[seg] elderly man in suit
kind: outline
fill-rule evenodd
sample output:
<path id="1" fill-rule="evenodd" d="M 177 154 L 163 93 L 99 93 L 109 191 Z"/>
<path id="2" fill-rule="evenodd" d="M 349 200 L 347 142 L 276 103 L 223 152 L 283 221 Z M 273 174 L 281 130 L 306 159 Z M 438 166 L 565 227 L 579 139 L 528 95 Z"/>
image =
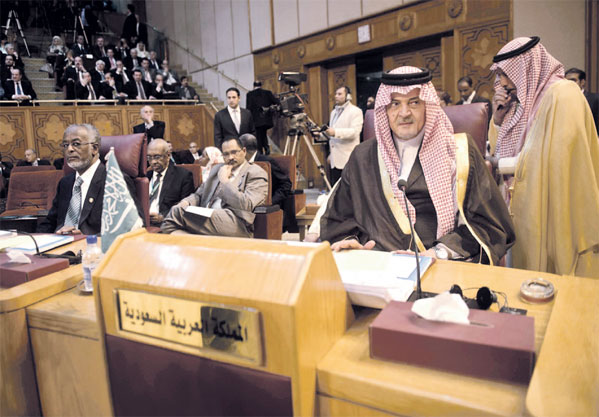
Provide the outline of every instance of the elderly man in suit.
<path id="1" fill-rule="evenodd" d="M 241 108 L 239 104 L 240 100 L 240 93 L 237 88 L 231 87 L 226 92 L 228 107 L 216 113 L 214 120 L 214 140 L 215 146 L 220 148 L 224 138 L 232 136 L 238 137 L 245 133 L 256 134 L 255 128 L 252 115 L 249 110 Z"/>
<path id="2" fill-rule="evenodd" d="M 156 120 L 154 122 L 154 109 L 150 106 L 145 106 L 140 109 L 140 116 L 144 122 L 133 127 L 133 133 L 146 133 L 148 142 L 152 141 L 155 138 L 164 138 L 165 128 L 165 122 Z"/>
<path id="3" fill-rule="evenodd" d="M 5 83 L 5 97 L 15 100 L 20 101 L 22 106 L 23 104 L 31 105 L 30 100 L 36 100 L 37 95 L 29 81 L 23 79 L 23 74 L 21 68 L 13 68 L 11 71 L 12 80 Z"/>
<path id="4" fill-rule="evenodd" d="M 24 154 L 25 158 L 24 160 L 20 160 L 17 162 L 17 166 L 33 166 L 50 165 L 50 162 L 47 160 L 38 158 L 36 151 L 32 149 L 27 149 Z"/>
<path id="5" fill-rule="evenodd" d="M 248 237 L 253 237 L 254 209 L 266 200 L 268 189 L 268 181 L 266 172 L 261 168 L 246 161 L 246 151 L 237 137 L 226 138 L 222 145 L 222 150 L 225 163 L 214 166 L 205 182 L 192 194 L 173 207 L 161 227 L 162 233 L 190 233 L 208 235 Z M 198 215 L 187 208 L 197 206 L 212 209 L 211 216 Z"/>
<path id="6" fill-rule="evenodd" d="M 101 136 L 97 129 L 89 124 L 75 124 L 67 127 L 63 136 L 62 146 L 64 154 L 65 163 L 75 171 L 63 177 L 58 184 L 57 192 L 47 217 L 38 227 L 37 231 L 45 233 L 72 234 L 100 234 L 106 170 L 99 157 L 100 152 Z M 134 184 L 130 177 L 124 175 L 131 196 L 135 199 Z M 139 205 L 136 200 L 136 205 L 140 213 Z"/>
<path id="7" fill-rule="evenodd" d="M 146 175 L 150 181 L 149 185 L 150 205 L 150 221 L 152 225 L 160 225 L 172 207 L 180 201 L 194 192 L 193 174 L 185 168 L 178 167 L 170 163 L 171 152 L 167 142 L 162 139 L 155 139 L 149 144 L 147 152 L 148 162 L 151 168 Z"/>

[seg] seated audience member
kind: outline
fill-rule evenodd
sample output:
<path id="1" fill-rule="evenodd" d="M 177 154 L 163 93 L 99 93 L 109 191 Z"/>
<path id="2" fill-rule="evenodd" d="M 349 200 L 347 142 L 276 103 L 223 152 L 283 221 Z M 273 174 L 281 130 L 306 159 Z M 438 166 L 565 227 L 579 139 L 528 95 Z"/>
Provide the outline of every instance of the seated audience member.
<path id="1" fill-rule="evenodd" d="M 14 64 L 14 57 L 11 55 L 5 55 L 0 68 L 0 74 L 2 86 L 12 79 L 12 74 L 11 72 L 13 68 L 16 68 Z"/>
<path id="2" fill-rule="evenodd" d="M 24 67 L 25 67 L 24 63 L 20 57 L 13 44 L 12 43 L 8 43 L 4 46 L 7 52 L 6 54 L 12 56 L 14 60 L 14 63 L 15 67 L 19 68 L 24 71 Z"/>
<path id="3" fill-rule="evenodd" d="M 194 99 L 199 101 L 199 97 L 193 87 L 189 86 L 189 82 L 187 77 L 182 75 L 181 80 L 181 86 L 177 88 L 177 93 L 180 99 Z"/>
<path id="4" fill-rule="evenodd" d="M 192 173 L 186 169 L 170 164 L 171 153 L 167 142 L 162 139 L 155 139 L 148 145 L 147 156 L 150 168 L 147 174 L 150 181 L 149 187 L 150 199 L 150 221 L 152 225 L 160 225 L 170 210 L 172 206 L 176 204 L 195 191 Z"/>
<path id="5" fill-rule="evenodd" d="M 155 138 L 164 138 L 165 128 L 165 122 L 156 120 L 154 122 L 154 109 L 150 106 L 143 106 L 140 110 L 140 116 L 143 121 L 143 123 L 133 126 L 133 133 L 146 133 L 148 142 L 152 141 Z"/>
<path id="6" fill-rule="evenodd" d="M 27 149 L 24 154 L 25 158 L 24 160 L 20 160 L 17 162 L 17 166 L 33 166 L 50 165 L 50 162 L 47 160 L 38 158 L 35 150 L 31 149 Z"/>
<path id="7" fill-rule="evenodd" d="M 171 141 L 169 140 L 164 140 L 166 141 L 168 146 L 168 150 L 170 154 L 170 163 L 173 165 L 177 165 L 178 162 L 176 161 L 175 156 L 175 152 L 173 151 L 173 147 Z"/>
<path id="8" fill-rule="evenodd" d="M 44 233 L 75 234 L 100 234 L 106 169 L 99 159 L 101 136 L 94 126 L 87 124 L 68 126 L 63 136 L 62 144 L 65 162 L 75 171 L 63 177 L 58 184 L 57 192 L 48 215 L 38 227 L 37 231 Z M 132 179 L 124 174 L 125 181 L 133 199 L 137 200 Z M 136 206 L 140 212 L 139 204 L 136 200 Z"/>
<path id="9" fill-rule="evenodd" d="M 105 66 L 106 65 L 104 61 L 100 59 L 96 61 L 94 70 L 91 72 L 92 80 L 97 84 L 105 80 Z"/>
<path id="10" fill-rule="evenodd" d="M 22 71 L 19 67 L 11 69 L 12 80 L 5 83 L 5 97 L 14 100 L 21 102 L 21 105 L 31 105 L 30 100 L 36 100 L 37 95 L 29 81 L 22 78 Z"/>
<path id="11" fill-rule="evenodd" d="M 149 60 L 147 59 L 142 59 L 141 65 L 142 79 L 146 81 L 150 84 L 154 82 L 154 78 L 156 73 L 156 71 L 149 67 Z"/>
<path id="12" fill-rule="evenodd" d="M 119 80 L 119 81 L 122 86 L 126 86 L 128 82 L 132 79 L 130 73 L 128 73 L 127 69 L 124 65 L 122 60 L 117 60 L 116 63 L 116 69 L 110 71 L 114 74 L 115 80 Z"/>
<path id="13" fill-rule="evenodd" d="M 89 72 L 84 72 L 82 81 L 77 83 L 75 87 L 76 98 L 79 100 L 96 100 L 100 99 L 99 83 L 95 83 L 92 78 Z"/>
<path id="14" fill-rule="evenodd" d="M 180 84 L 178 76 L 176 72 L 170 69 L 168 62 L 165 58 L 162 63 L 162 69 L 157 72 L 162 74 L 164 78 L 166 90 L 171 92 L 175 91 Z"/>
<path id="15" fill-rule="evenodd" d="M 64 166 L 64 158 L 62 157 L 60 158 L 56 158 L 52 163 L 56 170 L 62 170 Z"/>
<path id="16" fill-rule="evenodd" d="M 211 146 L 204 148 L 199 163 L 202 167 L 202 178 L 204 181 L 209 177 L 212 167 L 218 164 L 224 164 L 224 159 L 221 152 L 218 148 Z"/>
<path id="17" fill-rule="evenodd" d="M 416 67 L 404 66 L 383 75 L 375 103 L 375 124 L 376 140 L 366 141 L 355 148 L 344 170 L 336 190 L 331 194 L 326 211 L 321 220 L 320 238 L 331 242 L 333 250 L 350 249 L 407 250 L 413 248 L 409 222 L 415 223 L 415 242 L 425 255 L 443 259 L 466 260 L 496 264 L 513 244 L 515 239 L 513 225 L 506 205 L 472 138 L 461 140 L 462 134 L 454 138 L 452 125 L 440 106 L 438 97 L 431 80 L 431 74 Z M 463 195 L 456 191 L 456 186 L 462 184 L 467 188 Z M 467 155 L 467 165 L 456 155 Z M 404 191 L 408 199 L 408 207 L 404 203 Z M 398 182 L 405 182 L 405 188 L 400 188 Z"/>
<path id="18" fill-rule="evenodd" d="M 74 58 L 73 54 L 71 50 L 67 50 L 66 55 L 62 56 L 58 56 L 56 62 L 55 71 L 56 91 L 60 91 L 65 85 L 65 81 L 64 76 L 66 69 L 70 67 L 74 67 L 75 63 L 74 62 Z"/>
<path id="19" fill-rule="evenodd" d="M 100 98 L 103 99 L 118 99 L 122 104 L 127 97 L 127 94 L 123 92 L 123 86 L 116 80 L 111 72 L 107 72 L 105 76 L 105 80 L 99 84 Z"/>
<path id="20" fill-rule="evenodd" d="M 137 55 L 137 50 L 134 49 L 130 51 L 130 55 L 122 60 L 126 68 L 131 72 L 136 69 L 141 67 L 141 60 Z"/>
<path id="21" fill-rule="evenodd" d="M 249 162 L 260 161 L 269 162 L 271 167 L 272 191 L 272 204 L 283 208 L 283 202 L 291 194 L 292 183 L 288 176 L 280 167 L 276 160 L 270 156 L 258 153 L 258 145 L 256 137 L 251 134 L 243 134 L 240 138 L 241 141 L 246 150 L 246 158 Z"/>
<path id="22" fill-rule="evenodd" d="M 77 83 L 83 82 L 83 75 L 86 71 L 83 65 L 82 57 L 78 56 L 74 58 L 74 65 L 67 66 L 63 76 L 64 84 L 66 87 L 66 99 L 76 99 L 76 87 Z"/>
<path id="23" fill-rule="evenodd" d="M 117 60 L 114 53 L 114 49 L 108 47 L 107 51 L 107 55 L 103 60 L 105 61 L 106 65 L 106 72 L 116 70 L 117 68 L 116 64 Z"/>
<path id="24" fill-rule="evenodd" d="M 67 52 L 67 48 L 64 45 L 61 36 L 55 36 L 52 38 L 52 42 L 47 51 L 46 61 L 54 68 L 61 64 L 61 62 L 64 58 Z"/>
<path id="25" fill-rule="evenodd" d="M 115 57 L 119 60 L 123 60 L 127 58 L 130 54 L 130 49 L 128 45 L 127 41 L 125 38 L 121 38 L 118 44 L 115 48 Z"/>
<path id="26" fill-rule="evenodd" d="M 268 190 L 267 174 L 263 169 L 256 165 L 248 163 L 245 159 L 246 152 L 238 138 L 226 138 L 222 144 L 222 150 L 225 160 L 225 164 L 215 166 L 210 175 L 194 193 L 184 199 L 172 208 L 161 227 L 162 233 L 187 233 L 223 236 L 252 237 L 255 215 L 253 211 L 256 207 L 264 203 Z M 199 206 L 213 209 L 211 217 L 200 216 L 186 211 L 187 206 Z"/>
<path id="27" fill-rule="evenodd" d="M 145 100 L 152 99 L 156 98 L 151 94 L 152 90 L 152 85 L 144 80 L 142 78 L 142 72 L 138 69 L 133 70 L 132 78 L 125 86 L 125 91 L 127 94 L 129 99 Z"/>
<path id="28" fill-rule="evenodd" d="M 98 60 L 102 59 L 106 57 L 107 57 L 107 50 L 104 44 L 104 39 L 101 35 L 96 38 L 96 43 L 97 44 L 92 47 L 91 51 L 95 59 Z"/>
<path id="29" fill-rule="evenodd" d="M 152 86 L 152 90 L 151 95 L 155 97 L 155 98 L 159 100 L 163 98 L 164 94 L 168 92 L 165 89 L 165 87 L 162 74 L 156 74 L 155 79 L 155 81 Z"/>
<path id="30" fill-rule="evenodd" d="M 473 87 L 473 83 L 472 79 L 468 76 L 464 76 L 458 80 L 458 90 L 460 94 L 460 100 L 455 104 L 457 105 L 468 104 L 480 102 L 486 103 L 491 111 L 491 107 L 490 100 L 478 95 Z"/>
<path id="31" fill-rule="evenodd" d="M 198 151 L 198 147 L 196 142 L 190 142 L 189 149 L 181 152 L 179 152 L 179 163 L 188 164 L 199 163 L 200 159 L 201 159 L 201 155 Z"/>
<path id="32" fill-rule="evenodd" d="M 142 42 L 138 42 L 136 48 L 132 49 L 131 52 L 136 51 L 137 55 L 140 59 L 149 58 L 149 53 L 146 49 L 145 44 Z"/>
<path id="33" fill-rule="evenodd" d="M 489 129 L 490 162 L 502 175 L 502 186 L 506 192 L 518 237 L 511 253 L 514 267 L 563 275 L 599 277 L 599 184 L 599 141 L 589 106 L 579 87 L 565 78 L 563 65 L 548 52 L 537 37 L 519 37 L 506 44 L 493 59 L 491 70 L 495 72 L 495 87 L 493 121 Z"/>
<path id="34" fill-rule="evenodd" d="M 574 81 L 581 89 L 588 103 L 592 113 L 594 120 L 596 129 L 597 129 L 599 133 L 599 94 L 589 92 L 586 88 L 586 74 L 584 71 L 577 68 L 569 68 L 565 73 L 565 77 L 569 80 Z"/>
<path id="35" fill-rule="evenodd" d="M 76 39 L 76 43 L 74 44 L 73 45 L 71 49 L 73 52 L 74 57 L 78 57 L 86 54 L 87 53 L 87 49 L 84 44 L 84 39 L 83 35 L 78 35 Z"/>
<path id="36" fill-rule="evenodd" d="M 157 53 L 154 51 L 150 51 L 149 59 L 150 67 L 151 68 L 158 72 L 161 70 L 160 65 L 158 62 L 158 60 Z"/>

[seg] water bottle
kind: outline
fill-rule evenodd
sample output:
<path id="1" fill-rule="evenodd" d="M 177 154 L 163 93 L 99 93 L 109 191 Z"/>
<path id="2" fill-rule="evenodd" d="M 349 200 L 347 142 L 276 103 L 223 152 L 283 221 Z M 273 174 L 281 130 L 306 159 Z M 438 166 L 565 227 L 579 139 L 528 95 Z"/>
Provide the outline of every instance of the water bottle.
<path id="1" fill-rule="evenodd" d="M 82 260 L 84 281 L 84 287 L 85 291 L 91 292 L 93 290 L 92 281 L 92 274 L 98 265 L 102 257 L 102 253 L 100 248 L 97 243 L 97 235 L 89 235 L 86 239 L 87 245 L 85 250 L 82 256 Z"/>

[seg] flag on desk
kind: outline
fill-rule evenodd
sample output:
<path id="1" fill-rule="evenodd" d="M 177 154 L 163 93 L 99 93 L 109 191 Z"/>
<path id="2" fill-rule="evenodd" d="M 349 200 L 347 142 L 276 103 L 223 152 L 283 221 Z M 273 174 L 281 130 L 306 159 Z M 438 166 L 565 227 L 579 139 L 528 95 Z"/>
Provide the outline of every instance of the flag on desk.
<path id="1" fill-rule="evenodd" d="M 143 225 L 142 219 L 139 217 L 137 209 L 133 199 L 130 194 L 122 173 L 119 166 L 114 152 L 114 148 L 112 148 L 106 156 L 106 176 L 104 192 L 102 217 L 101 232 L 101 238 L 102 252 L 106 253 L 114 240 L 120 235 L 139 228 Z"/>

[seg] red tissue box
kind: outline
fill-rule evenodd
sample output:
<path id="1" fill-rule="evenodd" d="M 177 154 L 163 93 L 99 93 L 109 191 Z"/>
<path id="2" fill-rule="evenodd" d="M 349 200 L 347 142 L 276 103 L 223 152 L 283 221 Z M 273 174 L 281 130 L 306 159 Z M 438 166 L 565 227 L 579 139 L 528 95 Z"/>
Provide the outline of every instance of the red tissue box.
<path id="1" fill-rule="evenodd" d="M 69 261 L 66 259 L 44 258 L 34 255 L 25 255 L 32 259 L 32 263 L 28 264 L 22 264 L 10 262 L 8 255 L 4 254 L 0 254 L 0 286 L 4 288 L 9 288 L 64 269 L 69 268 Z"/>

